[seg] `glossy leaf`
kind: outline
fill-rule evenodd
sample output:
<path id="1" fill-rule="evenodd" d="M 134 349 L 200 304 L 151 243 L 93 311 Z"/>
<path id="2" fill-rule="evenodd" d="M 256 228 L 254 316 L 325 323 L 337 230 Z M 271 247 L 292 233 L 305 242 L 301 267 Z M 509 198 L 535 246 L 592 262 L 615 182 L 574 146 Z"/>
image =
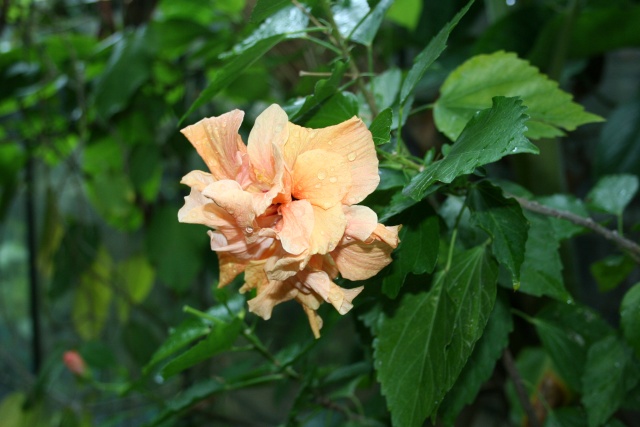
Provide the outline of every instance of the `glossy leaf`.
<path id="1" fill-rule="evenodd" d="M 318 110 L 306 123 L 305 127 L 316 128 L 321 128 L 338 124 L 349 119 L 358 114 L 358 102 L 356 96 L 349 92 L 340 92 L 335 94 L 325 103 Z"/>
<path id="2" fill-rule="evenodd" d="M 391 127 L 393 119 L 393 114 L 391 108 L 387 108 L 378 114 L 370 126 L 369 129 L 372 134 L 373 140 L 376 145 L 380 145 L 388 143 L 390 141 L 390 137 Z"/>
<path id="3" fill-rule="evenodd" d="M 530 224 L 527 241 L 525 248 L 525 258 L 521 267 L 519 291 L 536 296 L 545 295 L 564 302 L 572 301 L 572 297 L 565 288 L 562 275 L 562 265 L 559 253 L 560 242 L 554 233 L 548 218 L 524 211 L 525 216 Z"/>
<path id="4" fill-rule="evenodd" d="M 524 113 L 526 109 L 518 98 L 495 97 L 493 101 L 493 107 L 480 112 L 471 119 L 445 158 L 441 160 L 434 162 L 413 178 L 411 182 L 404 190 L 404 194 L 419 200 L 423 197 L 431 185 L 437 181 L 448 183 L 452 182 L 458 176 L 472 173 L 477 167 L 494 162 L 507 155 L 519 153 L 538 153 L 538 149 L 523 136 L 527 128 L 525 124 L 528 117 Z"/>
<path id="5" fill-rule="evenodd" d="M 582 379 L 583 383 L 583 389 L 582 402 L 587 412 L 588 427 L 596 427 L 602 425 L 620 406 L 623 402 L 626 392 L 633 388 L 638 382 L 640 375 L 637 366 L 632 365 L 632 354 L 617 337 L 612 335 L 605 338 L 592 345 L 587 354 L 584 375 Z"/>
<path id="6" fill-rule="evenodd" d="M 476 344 L 472 353 L 454 385 L 445 398 L 439 412 L 446 425 L 452 425 L 460 412 L 465 406 L 472 403 L 483 385 L 491 376 L 497 363 L 508 344 L 508 337 L 513 328 L 513 323 L 508 304 L 498 297 L 495 304 L 482 336 Z"/>
<path id="7" fill-rule="evenodd" d="M 434 107 L 434 119 L 439 130 L 455 141 L 476 112 L 490 106 L 492 98 L 498 96 L 513 97 L 520 96 L 530 116 L 527 126 L 526 136 L 533 139 L 556 137 L 564 135 L 563 129 L 570 131 L 583 124 L 602 121 L 601 117 L 584 111 L 582 106 L 572 101 L 572 96 L 558 88 L 558 83 L 549 79 L 526 61 L 518 58 L 515 54 L 501 51 L 488 55 L 476 55 L 452 72 L 441 88 L 441 95 Z"/>
<path id="8" fill-rule="evenodd" d="M 250 19 L 251 22 L 259 22 L 268 17 L 273 15 L 283 8 L 291 3 L 290 0 L 257 0 L 255 6 L 252 11 Z"/>
<path id="9" fill-rule="evenodd" d="M 633 260 L 627 256 L 623 255 L 611 255 L 594 263 L 590 266 L 590 270 L 601 292 L 606 292 L 614 289 L 628 277 L 637 266 Z"/>
<path id="10" fill-rule="evenodd" d="M 390 298 L 396 298 L 405 280 L 407 274 L 411 273 L 416 275 L 433 272 L 438 257 L 439 239 L 439 221 L 436 215 L 426 216 L 423 209 L 415 208 L 397 220 L 404 225 L 399 234 L 401 242 L 397 249 L 393 252 L 394 261 L 389 266 L 382 282 L 382 292 Z"/>
<path id="11" fill-rule="evenodd" d="M 381 24 L 386 12 L 393 3 L 393 0 L 381 0 L 359 23 L 350 34 L 349 39 L 367 46 L 371 46 Z"/>
<path id="12" fill-rule="evenodd" d="M 458 12 L 453 19 L 442 28 L 439 32 L 429 43 L 426 47 L 415 59 L 412 67 L 409 71 L 403 83 L 400 96 L 400 105 L 404 103 L 412 92 L 426 71 L 446 48 L 448 37 L 460 20 L 467 12 L 475 0 L 470 0 L 465 7 Z"/>
<path id="13" fill-rule="evenodd" d="M 254 63 L 270 50 L 277 44 L 287 37 L 281 34 L 264 39 L 247 49 L 241 54 L 220 68 L 209 83 L 196 100 L 182 117 L 180 122 L 183 122 L 192 112 L 212 99 L 217 93 L 239 77 L 242 72 Z"/>
<path id="14" fill-rule="evenodd" d="M 162 345 L 156 350 L 151 359 L 144 368 L 145 374 L 159 362 L 185 347 L 195 340 L 207 334 L 211 331 L 211 326 L 205 322 L 198 318 L 188 318 L 176 327 L 172 329 L 169 335 Z"/>
<path id="15" fill-rule="evenodd" d="M 518 202 L 512 199 L 506 199 L 502 194 L 502 190 L 485 181 L 471 188 L 466 202 L 471 210 L 471 223 L 485 230 L 492 239 L 492 249 L 499 263 L 505 265 L 511 272 L 515 284 L 520 282 L 520 267 L 524 261 L 525 248 L 529 225 Z"/>
<path id="16" fill-rule="evenodd" d="M 105 325 L 109 313 L 109 309 L 113 293 L 110 287 L 112 260 L 105 248 L 101 248 L 94 262 L 87 272 L 83 274 L 80 280 L 79 285 L 75 290 L 72 312 L 72 317 L 75 328 L 79 335 L 85 340 L 90 340 L 98 338 Z"/>
<path id="17" fill-rule="evenodd" d="M 640 358 L 640 283 L 637 283 L 627 291 L 620 305 L 620 324 L 623 335 L 627 342 L 635 351 L 637 357 Z"/>
<path id="18" fill-rule="evenodd" d="M 366 17 L 370 10 L 367 0 L 338 0 L 331 8 L 334 20 L 337 26 L 337 29 L 343 37 L 348 38 L 362 20 Z"/>
<path id="19" fill-rule="evenodd" d="M 407 294 L 402 300 L 394 316 L 383 320 L 374 344 L 375 365 L 394 424 L 408 427 L 421 425 L 426 418 L 434 414 L 447 391 L 453 386 L 473 349 L 475 343 L 481 336 L 495 301 L 497 266 L 488 255 L 484 247 L 477 247 L 454 257 L 450 271 L 438 274 L 430 291 L 417 294 Z"/>
<path id="20" fill-rule="evenodd" d="M 578 391 L 582 390 L 582 378 L 585 368 L 587 352 L 591 345 L 612 332 L 612 328 L 596 313 L 589 308 L 576 304 L 553 303 L 541 310 L 532 321 L 544 347 L 558 369 L 559 373 L 572 389 Z"/>
<path id="21" fill-rule="evenodd" d="M 304 35 L 303 30 L 307 27 L 309 20 L 308 16 L 300 9 L 294 5 L 291 5 L 282 9 L 270 16 L 254 31 L 250 35 L 234 46 L 230 51 L 220 55 L 220 58 L 225 58 L 236 55 L 240 55 L 248 49 L 256 45 L 256 43 L 274 36 L 284 36 L 284 38 L 295 38 Z"/>
<path id="22" fill-rule="evenodd" d="M 626 207 L 637 193 L 639 185 L 639 181 L 637 176 L 628 174 L 620 174 L 618 175 L 608 175 L 601 178 L 591 190 L 588 194 L 586 198 L 590 208 L 615 215 L 621 215 Z"/>

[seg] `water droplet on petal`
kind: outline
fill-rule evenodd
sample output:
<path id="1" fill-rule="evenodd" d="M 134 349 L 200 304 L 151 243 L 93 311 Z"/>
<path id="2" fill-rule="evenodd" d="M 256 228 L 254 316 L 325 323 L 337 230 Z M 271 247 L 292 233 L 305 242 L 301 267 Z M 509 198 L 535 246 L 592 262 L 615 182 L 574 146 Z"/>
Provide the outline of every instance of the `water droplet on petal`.
<path id="1" fill-rule="evenodd" d="M 320 170 L 317 175 L 318 179 L 320 180 L 324 180 L 326 177 L 326 171 L 322 170 Z"/>
<path id="2" fill-rule="evenodd" d="M 330 177 L 329 181 L 332 183 L 333 183 L 337 182 L 337 178 L 335 177 Z"/>
<path id="3" fill-rule="evenodd" d="M 352 237 L 348 236 L 344 237 L 347 239 L 345 240 L 352 240 Z"/>
<path id="4" fill-rule="evenodd" d="M 355 152 L 352 152 L 348 154 L 347 158 L 349 161 L 353 161 L 355 160 L 357 155 L 356 154 Z"/>
<path id="5" fill-rule="evenodd" d="M 254 231 L 253 227 L 246 227 L 245 231 L 246 231 L 247 234 L 252 234 Z"/>

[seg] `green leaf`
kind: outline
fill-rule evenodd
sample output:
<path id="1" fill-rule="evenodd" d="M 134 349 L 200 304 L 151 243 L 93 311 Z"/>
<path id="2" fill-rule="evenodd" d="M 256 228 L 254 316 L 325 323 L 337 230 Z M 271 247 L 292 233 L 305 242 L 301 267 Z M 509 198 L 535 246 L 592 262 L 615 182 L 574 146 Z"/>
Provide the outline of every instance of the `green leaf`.
<path id="1" fill-rule="evenodd" d="M 251 13 L 250 22 L 259 22 L 268 17 L 269 16 L 273 15 L 281 9 L 290 4 L 290 0 L 257 0 L 256 4 Z"/>
<path id="2" fill-rule="evenodd" d="M 367 46 L 371 46 L 381 24 L 385 14 L 395 1 L 391 0 L 381 0 L 359 23 L 351 33 L 349 39 Z"/>
<path id="3" fill-rule="evenodd" d="M 122 38 L 116 45 L 105 71 L 101 74 L 94 91 L 94 103 L 98 113 L 103 119 L 107 119 L 114 114 L 123 110 L 127 105 L 129 100 L 136 90 L 150 77 L 152 60 L 155 54 L 151 31 L 147 31 L 147 27 L 142 27 Z"/>
<path id="4" fill-rule="evenodd" d="M 151 202 L 155 201 L 160 189 L 164 162 L 162 161 L 159 147 L 152 144 L 139 144 L 134 147 L 129 162 L 129 174 L 131 182 L 135 188 L 147 202 Z"/>
<path id="5" fill-rule="evenodd" d="M 586 197 L 589 208 L 614 215 L 621 215 L 626 207 L 637 193 L 639 185 L 639 181 L 637 176 L 628 174 L 621 174 L 617 175 L 608 175 L 601 178 L 591 190 Z"/>
<path id="6" fill-rule="evenodd" d="M 94 262 L 88 271 L 83 274 L 80 280 L 79 285 L 75 290 L 72 312 L 73 323 L 78 334 L 86 341 L 98 338 L 105 325 L 109 312 L 109 307 L 112 299 L 111 278 L 111 274 L 112 260 L 105 248 L 101 247 Z"/>
<path id="7" fill-rule="evenodd" d="M 318 80 L 314 88 L 314 93 L 306 97 L 299 107 L 296 107 L 297 104 L 292 107 L 284 107 L 290 121 L 295 121 L 303 116 L 324 101 L 336 93 L 339 87 L 347 66 L 345 62 L 337 61 L 332 68 L 332 73 L 329 79 Z"/>
<path id="8" fill-rule="evenodd" d="M 492 239 L 492 249 L 499 263 L 503 264 L 511 271 L 514 283 L 520 283 L 520 267 L 524 261 L 525 248 L 529 225 L 518 202 L 513 199 L 506 199 L 502 194 L 502 190 L 485 181 L 471 188 L 468 195 L 467 203 L 472 212 L 471 223 L 485 230 Z"/>
<path id="9" fill-rule="evenodd" d="M 427 216 L 423 209 L 414 208 L 397 220 L 404 225 L 399 234 L 401 243 L 392 255 L 395 260 L 389 265 L 387 274 L 382 280 L 382 292 L 390 298 L 396 298 L 405 280 L 407 274 L 411 273 L 416 275 L 433 272 L 438 257 L 439 239 L 439 221 L 436 215 Z"/>
<path id="10" fill-rule="evenodd" d="M 441 95 L 434 106 L 434 117 L 437 128 L 452 140 L 456 140 L 468 122 L 476 112 L 490 106 L 494 96 L 521 97 L 530 117 L 527 126 L 526 136 L 533 139 L 556 137 L 565 134 L 560 128 L 570 131 L 583 124 L 602 121 L 601 117 L 584 111 L 582 106 L 572 102 L 572 96 L 558 88 L 558 83 L 549 79 L 526 61 L 518 58 L 515 54 L 501 51 L 488 55 L 478 55 L 471 58 L 451 73 L 441 88 Z"/>
<path id="11" fill-rule="evenodd" d="M 254 63 L 280 42 L 287 37 L 281 34 L 260 41 L 220 68 L 209 83 L 196 100 L 182 117 L 179 123 L 182 123 L 191 113 L 204 104 L 212 99 L 217 93 L 239 77 L 240 74 Z"/>
<path id="12" fill-rule="evenodd" d="M 637 357 L 640 357 L 640 283 L 637 283 L 627 291 L 620 305 L 620 326 L 624 337 L 629 345 L 635 350 Z"/>
<path id="13" fill-rule="evenodd" d="M 493 101 L 493 107 L 479 112 L 470 120 L 445 158 L 441 160 L 434 162 L 413 178 L 411 182 L 404 190 L 404 194 L 419 200 L 424 197 L 425 193 L 434 182 L 439 181 L 446 183 L 450 183 L 458 176 L 472 173 L 477 167 L 494 162 L 507 155 L 518 153 L 538 153 L 538 149 L 524 137 L 524 133 L 527 129 L 525 123 L 528 117 L 524 113 L 526 107 L 522 106 L 522 101 L 516 98 L 495 97 Z"/>
<path id="14" fill-rule="evenodd" d="M 631 173 L 640 176 L 640 99 L 635 99 L 616 108 L 609 116 L 601 131 L 594 155 L 594 166 L 598 175 L 621 173 Z"/>
<path id="15" fill-rule="evenodd" d="M 544 427 L 584 427 L 587 423 L 586 414 L 582 408 L 576 407 L 564 407 L 557 409 L 555 409 L 549 413 L 544 425 Z"/>
<path id="16" fill-rule="evenodd" d="M 620 406 L 624 400 L 626 393 L 636 385 L 640 376 L 637 367 L 632 366 L 632 354 L 617 337 L 612 335 L 607 337 L 596 343 L 589 349 L 584 370 L 582 402 L 587 412 L 588 422 L 588 427 L 596 427 L 602 425 Z"/>
<path id="17" fill-rule="evenodd" d="M 572 297 L 565 288 L 562 275 L 562 265 L 559 253 L 560 243 L 552 228 L 548 218 L 524 211 L 525 216 L 529 222 L 530 226 L 525 251 L 525 258 L 521 267 L 520 284 L 519 290 L 525 293 L 536 296 L 546 295 L 564 302 L 572 301 Z"/>
<path id="18" fill-rule="evenodd" d="M 348 38 L 361 21 L 366 17 L 370 10 L 367 0 L 338 0 L 331 8 L 332 13 L 339 32 L 343 37 Z"/>
<path id="19" fill-rule="evenodd" d="M 379 217 L 379 221 L 384 222 L 396 215 L 417 204 L 419 201 L 416 200 L 410 197 L 405 196 L 400 190 L 394 194 L 388 204 L 383 209 L 378 212 Z M 439 186 L 436 186 L 431 187 L 434 189 Z"/>
<path id="20" fill-rule="evenodd" d="M 241 54 L 259 42 L 274 36 L 278 36 L 282 35 L 285 39 L 299 37 L 304 35 L 303 30 L 307 27 L 309 20 L 308 16 L 304 12 L 294 5 L 292 5 L 281 10 L 270 16 L 254 31 L 247 37 L 240 42 L 233 46 L 231 50 L 220 55 L 222 59 Z"/>
<path id="21" fill-rule="evenodd" d="M 118 279 L 118 292 L 116 296 L 118 307 L 119 318 L 124 324 L 128 316 L 128 310 L 130 305 L 142 303 L 147 297 L 153 286 L 155 278 L 155 271 L 144 255 L 136 255 L 120 263 L 116 267 L 116 276 Z"/>
<path id="22" fill-rule="evenodd" d="M 147 373 L 158 363 L 189 344 L 195 340 L 207 334 L 211 331 L 211 325 L 198 318 L 188 318 L 179 324 L 178 326 L 171 330 L 169 335 L 162 345 L 156 350 L 151 359 L 143 369 L 143 373 Z"/>
<path id="23" fill-rule="evenodd" d="M 405 427 L 420 426 L 426 418 L 434 414 L 447 391 L 453 386 L 473 349 L 475 343 L 481 336 L 494 304 L 498 269 L 483 247 L 477 247 L 453 257 L 451 271 L 439 273 L 430 291 L 425 293 L 407 294 L 402 300 L 394 316 L 383 320 L 377 337 L 374 342 L 375 366 L 394 424 Z"/>
<path id="24" fill-rule="evenodd" d="M 213 356 L 229 349 L 233 345 L 241 330 L 243 323 L 241 319 L 235 318 L 229 323 L 217 323 L 212 325 L 212 329 L 208 336 L 188 350 L 178 356 L 162 368 L 161 374 L 164 378 L 168 378 Z"/>
<path id="25" fill-rule="evenodd" d="M 327 102 L 323 104 L 317 112 L 306 122 L 306 126 L 312 128 L 321 128 L 338 124 L 349 119 L 358 114 L 358 101 L 356 96 L 350 92 L 340 92 L 333 95 Z"/>
<path id="26" fill-rule="evenodd" d="M 400 104 L 404 104 L 408 97 L 412 92 L 425 72 L 441 54 L 445 50 L 449 36 L 460 20 L 467 12 L 475 0 L 470 0 L 465 7 L 460 10 L 449 23 L 445 25 L 433 39 L 429 43 L 426 47 L 414 60 L 414 64 L 407 74 L 402 86 L 400 98 Z"/>
<path id="27" fill-rule="evenodd" d="M 206 228 L 198 225 L 184 224 L 179 223 L 177 219 L 177 208 L 160 207 L 151 218 L 145 238 L 147 253 L 152 264 L 155 268 L 158 279 L 176 291 L 185 291 L 195 278 L 202 264 L 205 247 L 209 240 L 206 234 Z M 216 256 L 212 254 L 207 255 L 212 258 Z"/>
<path id="28" fill-rule="evenodd" d="M 380 145 L 388 143 L 390 140 L 391 124 L 392 126 L 393 117 L 392 108 L 387 108 L 379 113 L 369 127 L 369 129 L 373 137 L 374 145 Z"/>
<path id="29" fill-rule="evenodd" d="M 591 345 L 612 332 L 612 328 L 591 309 L 577 304 L 552 303 L 539 312 L 532 321 L 544 347 L 558 369 L 558 372 L 572 389 L 578 391 L 582 391 L 582 376 L 585 371 L 586 355 Z"/>
<path id="30" fill-rule="evenodd" d="M 478 341 L 469 359 L 451 390 L 447 393 L 439 412 L 446 425 L 453 425 L 456 418 L 464 406 L 472 403 L 483 385 L 491 376 L 498 361 L 509 342 L 508 337 L 513 328 L 513 323 L 508 304 L 498 297 L 482 336 Z"/>
<path id="31" fill-rule="evenodd" d="M 606 292 L 614 289 L 627 278 L 636 267 L 636 263 L 630 258 L 624 255 L 610 255 L 591 265 L 590 269 L 592 274 L 598 285 L 598 289 L 602 292 Z"/>
<path id="32" fill-rule="evenodd" d="M 554 209 L 570 212 L 579 216 L 587 218 L 589 215 L 581 200 L 572 195 L 566 194 L 557 194 L 549 196 L 536 198 L 537 202 Z M 549 221 L 557 239 L 564 240 L 572 237 L 584 231 L 584 228 L 566 220 L 549 216 Z"/>
<path id="33" fill-rule="evenodd" d="M 423 0 L 395 0 L 392 6 L 387 13 L 387 19 L 388 19 L 406 28 L 411 31 L 415 30 L 419 22 L 423 6 Z"/>

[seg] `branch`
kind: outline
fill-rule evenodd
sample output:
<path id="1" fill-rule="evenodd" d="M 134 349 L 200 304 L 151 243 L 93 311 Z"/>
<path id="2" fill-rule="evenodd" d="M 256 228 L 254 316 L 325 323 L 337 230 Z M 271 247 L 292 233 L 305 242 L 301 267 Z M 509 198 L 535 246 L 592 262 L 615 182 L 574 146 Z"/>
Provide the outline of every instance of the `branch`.
<path id="1" fill-rule="evenodd" d="M 512 355 L 509 349 L 507 348 L 503 351 L 502 362 L 509 376 L 513 382 L 515 387 L 514 387 L 518 398 L 528 418 L 528 425 L 531 427 L 540 427 L 540 423 L 537 417 L 534 409 L 524 387 L 523 381 L 513 359 Z"/>
<path id="2" fill-rule="evenodd" d="M 562 219 L 591 230 L 596 233 L 613 242 L 619 247 L 627 252 L 636 263 L 640 264 L 640 246 L 634 242 L 623 237 L 615 231 L 610 230 L 597 223 L 590 218 L 585 218 L 567 211 L 557 210 L 526 199 L 510 195 L 525 209 L 544 215 Z"/>

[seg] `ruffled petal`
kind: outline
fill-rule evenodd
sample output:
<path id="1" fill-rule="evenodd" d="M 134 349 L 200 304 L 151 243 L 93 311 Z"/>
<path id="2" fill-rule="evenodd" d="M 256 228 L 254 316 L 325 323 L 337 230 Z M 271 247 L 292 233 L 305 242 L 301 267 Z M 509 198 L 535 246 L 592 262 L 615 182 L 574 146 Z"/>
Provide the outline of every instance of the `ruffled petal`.
<path id="1" fill-rule="evenodd" d="M 227 179 L 235 179 L 242 165 L 238 161 L 237 152 L 243 153 L 247 150 L 238 132 L 244 116 L 244 111 L 234 110 L 217 117 L 206 118 L 181 130 L 181 131 L 196 149 L 200 156 L 208 167 L 212 175 L 216 180 Z"/>
<path id="2" fill-rule="evenodd" d="M 310 254 L 325 254 L 335 249 L 344 234 L 347 220 L 340 204 L 326 210 L 313 205 L 314 226 L 310 241 Z"/>
<path id="3" fill-rule="evenodd" d="M 280 212 L 282 216 L 282 220 L 278 225 L 277 234 L 285 251 L 294 255 L 298 255 L 309 249 L 310 245 L 310 240 L 314 225 L 314 220 L 313 209 L 310 203 L 305 200 L 298 200 L 280 206 Z"/>
<path id="4" fill-rule="evenodd" d="M 222 288 L 232 282 L 240 273 L 244 272 L 248 264 L 248 260 L 242 260 L 231 254 L 226 252 L 218 252 L 219 269 L 220 271 L 218 288 Z"/>
<path id="5" fill-rule="evenodd" d="M 344 157 L 326 150 L 311 150 L 305 152 L 298 157 L 292 173 L 292 196 L 297 199 L 304 199 L 315 205 L 324 209 L 328 209 L 340 203 L 351 187 L 352 181 L 347 161 Z"/>
<path id="6" fill-rule="evenodd" d="M 215 181 L 214 177 L 209 173 L 197 170 L 194 170 L 185 175 L 180 182 L 181 183 L 189 186 L 196 189 L 201 192 L 210 184 Z"/>
<path id="7" fill-rule="evenodd" d="M 270 319 L 272 313 L 273 307 L 278 304 L 295 298 L 299 292 L 296 288 L 285 282 L 275 281 L 270 281 L 268 285 L 261 289 L 256 297 L 248 301 L 249 311 L 261 317 L 266 320 Z"/>
<path id="8" fill-rule="evenodd" d="M 285 112 L 278 105 L 273 104 L 260 114 L 257 118 L 249 136 L 247 149 L 251 164 L 256 177 L 257 181 L 264 184 L 268 187 L 272 185 L 278 173 L 274 151 L 274 146 L 278 147 L 282 147 L 285 143 L 288 137 L 288 118 Z"/>
<path id="9" fill-rule="evenodd" d="M 315 338 L 318 339 L 320 338 L 320 329 L 322 328 L 323 324 L 322 318 L 319 316 L 315 310 L 309 307 L 303 302 L 299 301 L 301 304 L 308 318 L 309 323 Z M 298 299 L 300 298 L 295 298 Z"/>
<path id="10" fill-rule="evenodd" d="M 368 244 L 356 241 L 350 244 L 338 246 L 331 254 L 332 257 L 342 277 L 351 280 L 365 280 L 375 275 L 392 261 L 390 254 L 393 250 L 393 247 L 382 241 L 375 240 Z"/>
<path id="11" fill-rule="evenodd" d="M 352 206 L 342 206 L 347 220 L 347 225 L 345 230 L 343 242 L 347 242 L 352 239 L 363 241 L 367 241 L 378 225 L 378 218 L 376 213 L 371 209 L 365 206 L 356 205 Z"/>
<path id="12" fill-rule="evenodd" d="M 251 193 L 244 191 L 238 182 L 230 180 L 222 180 L 209 184 L 203 191 L 203 195 L 209 198 L 218 206 L 223 209 L 234 218 L 238 227 L 253 229 L 256 216 L 254 208 L 254 198 Z"/>
<path id="13" fill-rule="evenodd" d="M 299 281 L 298 286 L 306 287 L 316 293 L 326 301 L 332 304 L 340 314 L 345 314 L 353 307 L 352 300 L 364 289 L 362 287 L 351 289 L 345 289 L 340 287 L 331 281 L 328 276 L 324 271 L 315 271 L 303 270 L 296 275 Z"/>

